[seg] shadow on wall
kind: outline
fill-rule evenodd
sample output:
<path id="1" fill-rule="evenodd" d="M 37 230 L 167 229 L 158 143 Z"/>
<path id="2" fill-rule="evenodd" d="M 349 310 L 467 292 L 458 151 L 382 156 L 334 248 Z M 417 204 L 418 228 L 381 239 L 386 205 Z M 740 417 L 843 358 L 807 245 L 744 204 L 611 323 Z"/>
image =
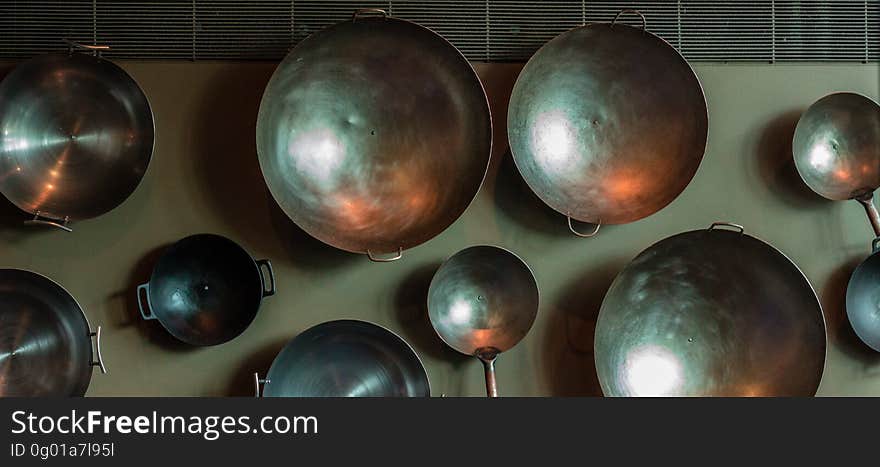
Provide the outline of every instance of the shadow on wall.
<path id="1" fill-rule="evenodd" d="M 228 384 L 225 395 L 233 397 L 255 397 L 254 373 L 258 373 L 260 378 L 265 378 L 275 358 L 289 341 L 286 339 L 277 341 L 262 347 L 256 352 L 241 362 L 234 372 Z"/>
<path id="2" fill-rule="evenodd" d="M 508 151 L 503 157 L 498 170 L 494 191 L 495 203 L 504 215 L 522 227 L 541 234 L 556 237 L 567 237 L 572 236 L 566 225 L 566 218 L 545 204 L 531 189 L 522 177 L 516 166 L 512 154 Z"/>
<path id="3" fill-rule="evenodd" d="M 596 323 L 604 296 L 616 276 L 625 265 L 626 260 L 614 260 L 597 266 L 583 273 L 563 289 L 560 297 L 551 311 L 552 315 L 547 323 L 545 340 L 544 378 L 551 383 L 550 391 L 552 396 L 602 396 L 594 361 L 593 342 Z"/>
<path id="4" fill-rule="evenodd" d="M 791 110 L 780 115 L 768 122 L 759 138 L 755 155 L 757 159 L 757 169 L 763 182 L 777 198 L 783 201 L 790 207 L 798 209 L 814 209 L 829 208 L 829 202 L 811 190 L 801 179 L 794 162 L 792 150 L 792 139 L 802 110 Z"/>
<path id="5" fill-rule="evenodd" d="M 865 255 L 852 258 L 834 270 L 826 282 L 822 292 L 822 304 L 825 317 L 829 341 L 829 345 L 833 343 L 850 358 L 862 365 L 864 371 L 877 371 L 880 364 L 880 353 L 874 351 L 860 340 L 850 325 L 846 312 L 846 289 L 853 271 L 868 255 L 867 251 Z"/>

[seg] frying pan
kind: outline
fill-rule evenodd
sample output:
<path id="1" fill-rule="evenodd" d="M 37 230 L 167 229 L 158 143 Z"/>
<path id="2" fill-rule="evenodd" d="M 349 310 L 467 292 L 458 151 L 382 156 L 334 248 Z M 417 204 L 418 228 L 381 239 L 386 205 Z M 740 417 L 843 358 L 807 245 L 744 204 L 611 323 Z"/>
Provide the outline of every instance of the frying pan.
<path id="1" fill-rule="evenodd" d="M 241 246 L 229 239 L 215 234 L 198 234 L 181 239 L 164 252 L 154 267 L 149 282 L 137 287 L 137 300 L 140 313 L 145 320 L 157 319 L 170 334 L 181 341 L 192 345 L 205 346 L 222 344 L 240 335 L 254 319 L 264 298 L 275 294 L 275 277 L 269 260 L 254 260 Z M 268 285 L 263 276 L 263 269 L 268 277 Z"/>
<path id="2" fill-rule="evenodd" d="M 274 360 L 265 380 L 254 374 L 256 396 L 260 397 L 263 384 L 262 397 L 430 397 L 430 387 L 426 371 L 413 349 L 401 338 L 389 330 L 369 322 L 354 320 L 336 320 L 319 324 L 303 332 L 290 341 Z"/>
<path id="3" fill-rule="evenodd" d="M 846 308 L 848 319 L 857 336 L 867 345 L 874 350 L 880 352 L 880 286 L 880 253 L 880 236 L 872 242 L 872 254 L 855 269 L 847 286 L 846 299 Z"/>
<path id="4" fill-rule="evenodd" d="M 708 128 L 707 106 L 700 82 L 684 58 L 669 43 L 647 31 L 645 17 L 633 10 L 624 10 L 610 23 L 592 23 L 571 30 L 553 39 L 536 52 L 523 69 L 514 86 L 509 104 L 508 129 L 510 147 L 517 167 L 530 188 L 549 206 L 567 217 L 569 229 L 579 237 L 592 237 L 601 225 L 629 223 L 655 213 L 673 201 L 686 187 L 697 171 L 705 150 Z M 642 28 L 616 23 L 623 13 L 637 13 L 642 19 Z M 572 220 L 594 224 L 592 232 L 582 234 L 572 225 Z"/>
<path id="5" fill-rule="evenodd" d="M 639 254 L 615 279 L 602 303 L 595 332 L 594 357 L 601 388 L 606 396 L 810 396 L 816 393 L 823 371 L 826 353 L 825 323 L 820 304 L 811 285 L 795 264 L 772 246 L 746 234 L 740 225 L 716 222 L 709 229 L 687 232 L 664 239 Z"/>
<path id="6" fill-rule="evenodd" d="M 98 55 L 106 47 L 84 46 L 72 43 L 68 53 L 38 56 L 18 65 L 0 84 L 0 192 L 19 208 L 33 215 L 29 223 L 47 225 L 70 231 L 69 222 L 99 216 L 121 204 L 135 189 L 146 172 L 152 154 L 154 138 L 153 114 L 146 97 L 135 81 L 122 69 Z M 74 46 L 93 50 L 95 56 L 73 52 Z"/>
<path id="7" fill-rule="evenodd" d="M 497 355 L 513 347 L 527 334 L 535 320 L 539 304 L 539 294 L 537 284 L 531 271 L 526 263 L 512 252 L 495 246 L 474 246 L 458 252 L 444 262 L 435 274 L 429 287 L 428 298 L 428 310 L 431 323 L 437 333 L 446 344 L 464 354 L 477 357 L 484 365 L 487 393 L 491 397 L 498 397 L 494 365 Z"/>
<path id="8" fill-rule="evenodd" d="M 100 350 L 101 326 L 92 331 L 84 313 L 73 297 L 61 286 L 45 276 L 33 272 L 17 269 L 0 269 L 0 378 L 0 397 L 63 397 L 84 395 L 90 382 L 93 367 L 98 366 L 102 373 L 107 373 Z"/>
<path id="9" fill-rule="evenodd" d="M 481 83 L 471 66 L 455 47 L 428 29 L 408 21 L 389 17 L 383 10 L 358 10 L 352 19 L 324 29 L 298 44 L 279 65 L 265 89 L 258 114 L 256 139 L 260 165 L 269 190 L 283 211 L 302 229 L 323 242 L 340 249 L 368 255 L 373 261 L 392 261 L 401 258 L 403 250 L 421 244 L 443 231 L 461 215 L 478 191 L 488 167 L 492 130 L 488 102 Z"/>

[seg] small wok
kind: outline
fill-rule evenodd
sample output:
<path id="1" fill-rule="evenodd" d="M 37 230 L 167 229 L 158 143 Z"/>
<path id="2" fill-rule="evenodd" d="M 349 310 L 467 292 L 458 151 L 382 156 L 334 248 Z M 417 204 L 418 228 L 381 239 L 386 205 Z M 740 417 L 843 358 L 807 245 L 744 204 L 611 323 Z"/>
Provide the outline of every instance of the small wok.
<path id="1" fill-rule="evenodd" d="M 744 233 L 741 226 L 716 222 L 709 229 L 687 232 L 664 239 L 639 254 L 614 280 L 603 301 L 595 330 L 594 355 L 599 382 L 605 396 L 813 396 L 822 377 L 826 353 L 825 322 L 820 304 L 811 285 L 795 264 L 772 246 Z"/>
<path id="2" fill-rule="evenodd" d="M 401 338 L 389 330 L 371 323 L 357 320 L 336 320 L 317 325 L 303 332 L 290 341 L 274 360 L 265 380 L 254 374 L 256 397 L 261 396 L 260 385 L 263 384 L 262 397 L 430 397 L 430 387 L 426 371 L 413 349 Z"/>
<path id="3" fill-rule="evenodd" d="M 880 253 L 880 237 L 874 239 L 872 246 L 873 253 L 854 270 L 847 287 L 846 300 L 846 309 L 849 321 L 857 336 L 867 345 L 874 350 L 880 352 Z"/>
<path id="4" fill-rule="evenodd" d="M 0 359 L 0 397 L 63 397 L 84 395 L 90 383 L 93 367 L 98 366 L 102 373 L 106 373 L 100 350 L 101 326 L 93 332 L 84 313 L 76 301 L 63 287 L 44 276 L 28 271 L 16 269 L 0 269 Z"/>
<path id="5" fill-rule="evenodd" d="M 488 397 L 497 397 L 498 393 L 495 376 L 494 363 L 497 356 L 513 347 L 527 334 L 535 320 L 539 304 L 539 292 L 534 276 L 526 263 L 510 251 L 495 246 L 474 246 L 458 252 L 443 263 L 432 279 L 428 294 L 428 310 L 431 323 L 437 333 L 446 344 L 464 354 L 477 357 L 484 365 Z"/>
<path id="6" fill-rule="evenodd" d="M 222 344 L 240 335 L 255 318 L 263 298 L 275 294 L 275 281 L 271 263 L 267 260 L 255 260 L 241 247 L 230 239 L 215 234 L 198 234 L 181 239 L 165 251 L 154 267 L 149 282 L 137 287 L 138 309 L 145 320 L 157 319 L 170 334 L 181 341 L 192 345 L 205 346 Z M 268 277 L 268 285 L 262 274 L 264 268 Z"/>
<path id="7" fill-rule="evenodd" d="M 570 230 L 579 237 L 595 236 L 601 224 L 624 224 L 649 216 L 672 202 L 686 187 L 697 171 L 705 150 L 708 128 L 707 106 L 700 82 L 686 60 L 667 42 L 646 30 L 646 21 L 642 15 L 642 29 L 618 23 L 593 23 L 573 29 L 553 39 L 536 52 L 522 70 L 512 91 L 508 115 L 509 143 L 517 168 L 531 189 L 549 206 L 567 217 Z M 592 233 L 580 233 L 572 224 L 572 220 L 594 224 Z"/>
<path id="8" fill-rule="evenodd" d="M 0 192 L 19 208 L 33 215 L 32 223 L 47 225 L 70 231 L 69 222 L 99 216 L 118 206 L 135 190 L 146 171 L 152 154 L 154 139 L 153 115 L 146 97 L 135 81 L 123 69 L 97 55 L 104 47 L 78 46 L 95 50 L 95 56 L 73 52 L 74 43 L 68 53 L 43 55 L 21 63 L 0 84 Z"/>
<path id="9" fill-rule="evenodd" d="M 880 216 L 873 203 L 873 193 L 880 185 L 880 106 L 869 98 L 855 93 L 842 92 L 828 95 L 818 100 L 805 111 L 798 122 L 793 139 L 793 154 L 797 170 L 806 184 L 819 195 L 831 200 L 858 200 L 866 211 L 876 237 L 880 236 Z"/>
<path id="10" fill-rule="evenodd" d="M 315 33 L 295 47 L 279 65 L 266 88 L 259 108 L 256 136 L 260 166 L 270 192 L 283 211 L 304 231 L 335 248 L 368 255 L 373 261 L 392 261 L 401 257 L 403 250 L 421 244 L 442 232 L 462 214 L 477 193 L 488 168 L 492 131 L 488 100 L 474 69 L 455 47 L 432 31 L 409 21 L 388 17 L 382 10 L 360 10 L 349 20 Z"/>

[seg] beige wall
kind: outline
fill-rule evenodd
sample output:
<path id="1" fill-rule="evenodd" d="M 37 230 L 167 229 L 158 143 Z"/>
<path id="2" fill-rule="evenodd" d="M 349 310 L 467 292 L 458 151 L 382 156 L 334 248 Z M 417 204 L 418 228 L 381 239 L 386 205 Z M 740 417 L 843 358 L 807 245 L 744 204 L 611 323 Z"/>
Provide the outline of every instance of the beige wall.
<path id="1" fill-rule="evenodd" d="M 261 92 L 275 64 L 122 62 L 149 95 L 156 118 L 156 149 L 146 178 L 131 198 L 106 216 L 76 224 L 73 234 L 18 227 L 21 215 L 4 201 L 0 210 L 0 254 L 3 266 L 34 269 L 59 281 L 79 300 L 92 322 L 105 328 L 104 355 L 111 374 L 94 376 L 88 395 L 250 395 L 252 371 L 265 372 L 278 349 L 295 334 L 322 321 L 345 317 L 370 320 L 396 330 L 416 348 L 426 365 L 435 395 L 483 395 L 484 389 L 480 363 L 450 351 L 433 334 L 425 314 L 425 292 L 432 273 L 444 258 L 472 244 L 497 244 L 518 252 L 534 269 L 541 291 L 541 310 L 530 336 L 496 362 L 501 395 L 599 395 L 592 362 L 592 328 L 602 296 L 616 273 L 637 253 L 661 238 L 722 220 L 735 221 L 792 257 L 811 280 L 825 308 L 831 342 L 820 395 L 880 395 L 880 356 L 862 346 L 848 327 L 842 306 L 846 282 L 853 267 L 868 254 L 872 232 L 857 202 L 827 202 L 813 194 L 800 182 L 790 160 L 790 139 L 798 114 L 816 98 L 838 89 L 856 91 L 878 98 L 880 74 L 876 65 L 796 66 L 697 65 L 711 111 L 708 150 L 696 177 L 680 197 L 662 212 L 628 225 L 607 227 L 594 239 L 578 239 L 566 232 L 565 219 L 544 206 L 528 191 L 506 153 L 505 120 L 507 97 L 520 65 L 477 65 L 492 100 L 496 123 L 496 149 L 487 179 L 475 202 L 457 223 L 428 243 L 406 252 L 403 261 L 376 265 L 363 257 L 335 251 L 302 233 L 274 206 L 263 182 L 255 154 L 254 123 Z M 150 268 L 161 248 L 187 234 L 212 231 L 236 239 L 256 257 L 270 257 L 278 275 L 278 295 L 265 300 L 257 319 L 241 337 L 220 347 L 193 349 L 174 343 L 156 322 L 141 323 L 134 304 L 134 286 L 148 279 Z"/>

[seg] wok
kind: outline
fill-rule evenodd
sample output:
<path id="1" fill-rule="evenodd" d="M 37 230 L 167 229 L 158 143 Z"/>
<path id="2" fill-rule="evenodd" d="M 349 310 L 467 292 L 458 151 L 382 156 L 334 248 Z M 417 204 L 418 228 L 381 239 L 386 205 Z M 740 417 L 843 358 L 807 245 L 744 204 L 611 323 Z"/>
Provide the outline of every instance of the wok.
<path id="1" fill-rule="evenodd" d="M 73 52 L 73 44 L 69 53 L 38 56 L 18 65 L 0 84 L 0 192 L 19 208 L 33 215 L 32 223 L 45 224 L 69 231 L 68 222 L 98 216 L 121 204 L 135 189 L 144 175 L 152 154 L 154 134 L 153 115 L 146 97 L 135 81 L 118 66 L 98 56 L 99 47 L 83 46 L 95 50 L 95 56 Z"/>
<path id="2" fill-rule="evenodd" d="M 99 366 L 102 373 L 106 373 L 100 350 L 101 326 L 92 331 L 84 313 L 73 297 L 58 284 L 44 276 L 28 271 L 16 269 L 0 269 L 0 368 L 0 397 L 63 397 L 84 395 L 89 385 L 93 366 Z"/>
<path id="3" fill-rule="evenodd" d="M 553 39 L 538 50 L 524 67 L 514 86 L 509 104 L 508 131 L 510 146 L 516 165 L 530 188 L 549 206 L 567 217 L 570 231 L 586 238 L 595 235 L 600 225 L 629 223 L 657 212 L 675 199 L 695 175 L 705 150 L 708 127 L 707 106 L 700 82 L 684 58 L 667 42 L 646 30 L 646 18 L 634 10 L 624 10 L 610 23 L 593 23 L 573 29 Z M 616 23 L 620 15 L 627 12 L 638 13 L 643 22 L 641 29 Z M 593 232 L 581 233 L 572 226 L 572 220 L 594 224 Z"/>
<path id="4" fill-rule="evenodd" d="M 477 357 L 484 365 L 487 393 L 491 397 L 498 397 L 494 365 L 497 355 L 515 346 L 528 332 L 533 324 L 538 310 L 539 296 L 537 284 L 531 271 L 526 263 L 510 251 L 495 246 L 476 246 L 462 250 L 445 261 L 435 274 L 429 287 L 428 298 L 428 308 L 430 320 L 436 332 L 447 345 L 464 354 Z"/>
<path id="5" fill-rule="evenodd" d="M 606 396 L 810 396 L 815 394 L 823 372 L 826 353 L 825 323 L 820 304 L 809 282 L 794 263 L 773 247 L 744 233 L 741 226 L 716 222 L 709 229 L 687 232 L 664 239 L 639 254 L 615 279 L 602 303 L 595 332 L 594 357 L 601 388 Z M 725 226 L 737 229 L 733 231 L 718 228 Z"/>
<path id="6" fill-rule="evenodd" d="M 403 250 L 421 244 L 440 233 L 460 216 L 477 193 L 488 167 L 492 130 L 487 98 L 475 71 L 457 49 L 437 34 L 417 24 L 386 16 L 382 10 L 359 10 L 350 21 L 339 23 L 310 36 L 291 51 L 276 69 L 263 95 L 257 121 L 257 148 L 261 169 L 269 189 L 282 210 L 303 230 L 333 247 L 367 255 L 376 262 L 400 259 Z"/>
<path id="7" fill-rule="evenodd" d="M 842 92 L 828 95 L 818 100 L 807 109 L 798 121 L 793 140 L 793 154 L 797 170 L 806 184 L 819 195 L 831 200 L 841 200 L 856 199 L 865 208 L 876 237 L 880 235 L 880 217 L 873 203 L 873 193 L 880 184 L 880 105 L 868 98 L 859 94 Z"/>
<path id="8" fill-rule="evenodd" d="M 847 286 L 846 299 L 846 309 L 849 321 L 857 336 L 867 345 L 874 350 L 880 352 L 880 286 L 880 253 L 880 236 L 872 242 L 872 254 L 855 269 Z"/>
<path id="9" fill-rule="evenodd" d="M 222 344 L 240 335 L 250 324 L 257 314 L 263 298 L 275 294 L 275 279 L 271 264 L 268 260 L 254 260 L 245 250 L 232 240 L 213 234 L 199 234 L 187 237 L 175 243 L 162 255 L 154 267 L 149 282 L 137 287 L 137 300 L 140 313 L 145 320 L 157 319 L 170 334 L 181 341 L 192 345 L 205 346 Z M 268 278 L 268 285 L 263 276 L 263 268 Z"/>
<path id="10" fill-rule="evenodd" d="M 413 349 L 401 338 L 389 330 L 369 322 L 354 320 L 336 320 L 319 324 L 303 332 L 290 341 L 274 360 L 265 380 L 254 373 L 256 396 L 261 396 L 260 385 L 264 384 L 262 392 L 263 397 L 430 397 L 430 387 L 426 371 Z"/>

